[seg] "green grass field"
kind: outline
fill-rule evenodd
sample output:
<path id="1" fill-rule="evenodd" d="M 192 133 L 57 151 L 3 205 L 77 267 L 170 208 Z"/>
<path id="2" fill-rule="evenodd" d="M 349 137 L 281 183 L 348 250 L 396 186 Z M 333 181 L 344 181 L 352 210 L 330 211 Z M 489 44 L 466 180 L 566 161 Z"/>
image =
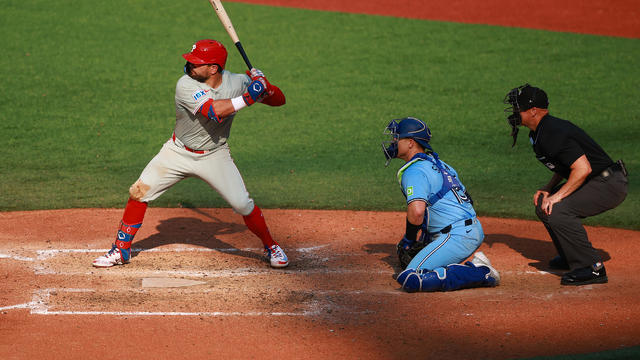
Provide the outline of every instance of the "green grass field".
<path id="1" fill-rule="evenodd" d="M 623 157 L 631 173 L 629 198 L 617 209 L 587 220 L 588 224 L 640 229 L 634 214 L 640 213 L 638 178 L 640 172 L 638 87 L 640 40 L 477 25 L 471 25 L 227 3 L 226 8 L 253 63 L 287 94 L 288 105 L 278 109 L 259 105 L 242 111 L 236 118 L 230 141 L 233 155 L 252 196 L 264 208 L 404 210 L 404 201 L 394 176 L 402 161 L 396 160 L 386 169 L 380 146 L 383 129 L 391 119 L 411 115 L 426 119 L 433 133 L 432 145 L 442 158 L 456 168 L 472 194 L 480 216 L 534 218 L 531 196 L 552 174 L 536 161 L 523 129 L 517 146 L 513 149 L 501 101 L 508 90 L 529 81 L 549 93 L 552 114 L 573 121 L 595 138 L 615 159 Z M 207 2 L 161 0 L 154 2 L 116 0 L 109 2 L 5 0 L 0 20 L 2 32 L 0 126 L 5 143 L 0 149 L 0 211 L 86 207 L 122 207 L 128 196 L 128 188 L 170 135 L 174 124 L 174 89 L 184 63 L 181 56 L 199 38 L 217 38 L 229 48 L 228 70 L 244 72 L 244 64 Z M 227 207 L 226 203 L 200 180 L 187 179 L 154 202 L 152 206 Z"/>

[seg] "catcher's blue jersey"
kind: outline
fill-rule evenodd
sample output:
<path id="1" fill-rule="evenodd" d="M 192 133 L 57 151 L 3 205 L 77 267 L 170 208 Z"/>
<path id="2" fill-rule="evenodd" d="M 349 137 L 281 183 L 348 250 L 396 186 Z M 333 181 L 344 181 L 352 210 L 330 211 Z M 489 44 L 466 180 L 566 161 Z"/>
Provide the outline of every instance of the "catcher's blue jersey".
<path id="1" fill-rule="evenodd" d="M 419 158 L 415 158 L 405 164 L 398 172 L 398 179 L 400 183 L 408 204 L 416 200 L 421 200 L 427 202 L 424 223 L 430 233 L 436 232 L 457 221 L 474 218 L 476 214 L 470 199 L 465 193 L 465 188 L 460 182 L 456 171 L 440 159 L 441 164 L 448 173 L 455 178 L 454 182 L 457 186 L 446 192 L 442 198 L 438 200 L 433 198 L 443 187 L 444 180 L 441 172 L 436 165 L 435 159 L 430 155 L 431 160 Z"/>
<path id="2" fill-rule="evenodd" d="M 408 203 L 420 200 L 427 204 L 422 228 L 424 233 L 425 227 L 429 235 L 426 239 L 428 243 L 408 264 L 407 269 L 422 270 L 432 270 L 461 262 L 476 251 L 484 239 L 484 232 L 464 187 L 457 178 L 457 172 L 452 168 L 437 158 L 437 154 L 430 155 L 419 153 L 398 171 L 398 178 Z M 448 227 L 447 232 L 440 231 Z"/>

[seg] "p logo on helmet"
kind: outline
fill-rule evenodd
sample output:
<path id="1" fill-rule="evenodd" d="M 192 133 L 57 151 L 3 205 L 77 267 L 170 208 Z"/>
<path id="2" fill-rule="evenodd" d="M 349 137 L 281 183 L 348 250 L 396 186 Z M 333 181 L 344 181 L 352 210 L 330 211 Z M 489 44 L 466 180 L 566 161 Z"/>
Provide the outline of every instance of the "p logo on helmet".
<path id="1" fill-rule="evenodd" d="M 221 69 L 224 69 L 226 64 L 228 53 L 223 44 L 218 41 L 210 39 L 204 39 L 196 42 L 189 53 L 182 54 L 182 57 L 188 62 L 185 66 L 185 73 L 188 74 L 188 70 L 194 65 L 214 64 L 218 65 Z"/>

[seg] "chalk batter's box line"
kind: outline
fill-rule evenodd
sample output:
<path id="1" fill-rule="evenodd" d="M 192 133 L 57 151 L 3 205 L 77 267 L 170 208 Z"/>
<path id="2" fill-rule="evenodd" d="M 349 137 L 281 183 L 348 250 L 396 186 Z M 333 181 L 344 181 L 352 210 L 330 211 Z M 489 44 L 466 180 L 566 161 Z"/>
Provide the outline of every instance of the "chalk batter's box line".
<path id="1" fill-rule="evenodd" d="M 154 275 L 163 275 L 161 274 L 201 277 L 204 276 L 216 277 L 233 275 L 238 276 L 260 273 L 260 272 L 252 269 L 250 274 L 248 269 L 236 269 L 240 272 L 231 270 L 229 272 L 223 271 L 209 272 L 211 271 L 167 271 L 141 272 L 141 274 Z M 139 248 L 131 250 L 135 252 L 172 252 L 176 253 L 183 252 L 226 252 L 249 251 L 258 252 L 263 250 L 260 248 L 245 248 L 241 249 L 231 248 L 177 248 L 173 249 L 169 248 L 160 248 L 146 249 Z M 77 253 L 104 253 L 110 249 L 43 249 L 36 251 L 37 260 L 45 260 L 60 254 Z M 333 268 L 334 270 L 313 269 L 299 270 L 290 270 L 282 269 L 278 271 L 281 273 L 330 273 L 335 272 L 339 273 L 358 272 L 366 272 L 383 274 L 394 273 L 389 271 L 353 270 L 345 270 Z M 526 270 L 517 271 L 503 270 L 500 274 L 521 275 L 558 275 L 552 272 L 537 270 L 536 271 Z M 79 275 L 88 275 L 93 272 L 53 272 L 43 269 L 36 269 L 36 274 Z M 10 258 L 15 260 L 32 262 L 36 260 L 33 258 L 0 253 L 0 259 L 5 258 Z M 305 253 L 313 253 L 317 250 L 330 246 L 327 244 L 317 246 L 295 249 L 296 252 Z M 359 253 L 350 253 L 338 254 L 332 253 L 333 256 L 367 256 L 371 254 L 365 252 Z M 106 272 L 103 274 L 112 274 Z"/>
<path id="2" fill-rule="evenodd" d="M 161 312 L 139 311 L 81 311 L 59 310 L 50 310 L 49 300 L 52 293 L 57 292 L 96 292 L 93 289 L 52 288 L 35 290 L 31 302 L 27 303 L 3 307 L 0 307 L 0 311 L 4 311 L 14 309 L 30 309 L 30 314 L 37 315 L 74 315 L 107 316 L 131 316 L 142 317 L 165 316 L 183 316 L 187 317 L 191 316 L 208 317 L 227 317 L 238 316 L 249 317 L 272 316 L 315 316 L 324 312 L 321 308 L 322 306 L 319 301 L 314 301 L 310 304 L 309 309 L 298 312 L 263 312 L 259 311 L 237 312 L 224 312 L 220 311 L 208 312 Z M 317 291 L 316 294 L 379 294 L 389 294 L 396 295 L 401 293 L 397 291 L 376 291 L 372 292 L 360 291 Z M 356 312 L 351 314 L 366 313 L 367 312 Z"/>
<path id="3" fill-rule="evenodd" d="M 262 270 L 257 270 L 253 268 L 238 268 L 231 270 L 221 270 L 217 271 L 197 270 L 192 271 L 186 270 L 158 270 L 148 271 L 132 269 L 127 269 L 127 274 L 145 276 L 173 275 L 194 277 L 198 278 L 203 277 L 209 277 L 213 278 L 218 277 L 247 276 L 273 273 L 272 269 Z M 279 269 L 277 273 L 284 274 L 333 274 L 366 273 L 383 275 L 388 274 L 393 275 L 395 271 L 385 270 L 378 270 L 368 269 L 358 270 L 333 267 L 325 269 Z M 261 249 L 255 248 L 233 249 L 223 248 L 219 249 L 203 248 L 178 248 L 174 249 L 160 248 L 154 248 L 152 249 L 135 249 L 132 251 L 149 252 L 167 252 L 171 253 L 190 252 L 225 252 L 248 251 L 261 251 Z M 102 253 L 108 251 L 107 249 L 47 249 L 45 250 L 37 250 L 38 260 L 46 260 L 59 254 L 72 253 Z M 90 275 L 95 273 L 92 271 L 62 272 L 39 268 L 34 270 L 37 275 Z M 555 275 L 546 271 L 535 271 L 525 270 L 523 271 L 500 271 L 501 274 L 520 275 Z M 296 249 L 297 252 L 306 253 L 311 253 L 329 245 L 322 245 L 313 247 Z M 367 256 L 371 254 L 364 252 L 362 253 L 356 253 L 338 254 L 341 256 Z M 113 272 L 105 271 L 102 275 L 122 275 L 122 272 Z"/>
<path id="4" fill-rule="evenodd" d="M 139 248 L 132 248 L 131 251 L 135 253 L 147 252 L 151 253 L 158 252 L 173 252 L 177 253 L 182 252 L 226 252 L 230 253 L 244 251 L 249 252 L 262 253 L 265 248 L 186 248 L 179 247 L 175 248 L 153 248 L 149 249 Z M 37 260 L 44 260 L 48 258 L 53 257 L 59 254 L 80 253 L 105 253 L 111 249 L 40 249 L 35 251 L 37 255 Z M 300 253 L 314 253 L 318 250 L 329 246 L 329 244 L 303 248 L 296 248 L 291 250 Z M 23 261 L 35 261 L 35 258 L 9 254 L 0 252 L 0 258 L 8 258 Z M 362 256 L 371 254 L 364 252 L 351 252 L 343 253 L 331 252 L 331 256 Z"/>
<path id="5" fill-rule="evenodd" d="M 84 275 L 96 275 L 96 271 L 100 271 L 100 276 L 114 276 L 118 277 L 127 276 L 156 277 L 169 276 L 180 276 L 192 278 L 213 278 L 254 276 L 261 275 L 282 275 L 286 274 L 290 275 L 345 274 L 366 274 L 393 275 L 395 272 L 391 270 L 357 269 L 330 268 L 322 269 L 280 269 L 276 270 L 270 269 L 259 270 L 254 268 L 237 268 L 230 270 L 219 270 L 215 271 L 203 270 L 142 270 L 131 267 L 125 269 L 111 270 L 94 270 L 88 266 L 87 267 L 93 270 L 81 271 L 59 271 L 43 268 L 34 268 L 34 275 L 61 275 L 65 276 Z"/>
<path id="6" fill-rule="evenodd" d="M 176 248 L 153 248 L 149 249 L 139 248 L 132 248 L 131 251 L 135 253 L 146 252 L 152 253 L 157 252 L 173 252 L 177 253 L 182 252 L 226 252 L 230 253 L 243 251 L 261 253 L 265 248 L 207 248 L 195 247 L 191 248 L 183 247 L 178 247 Z M 105 253 L 111 249 L 42 249 L 40 250 L 35 250 L 38 260 L 44 260 L 48 258 L 53 257 L 59 254 L 78 253 Z M 319 249 L 329 246 L 328 244 L 318 246 L 293 249 L 295 251 L 301 253 L 312 253 Z M 0 258 L 5 257 L 12 257 L 12 256 L 0 253 Z M 21 260 L 27 260 L 30 258 L 24 258 Z M 352 255 L 359 255 L 357 254 L 349 254 Z"/>

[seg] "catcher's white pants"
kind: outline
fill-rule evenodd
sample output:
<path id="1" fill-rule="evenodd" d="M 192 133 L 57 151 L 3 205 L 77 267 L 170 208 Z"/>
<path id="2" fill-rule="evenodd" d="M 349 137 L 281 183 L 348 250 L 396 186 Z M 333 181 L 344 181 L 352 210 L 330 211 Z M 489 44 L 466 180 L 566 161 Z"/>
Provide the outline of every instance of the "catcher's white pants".
<path id="1" fill-rule="evenodd" d="M 249 215 L 255 206 L 247 191 L 241 175 L 232 158 L 227 144 L 204 154 L 193 153 L 177 145 L 170 138 L 163 146 L 158 154 L 149 162 L 140 175 L 139 181 L 150 187 L 139 201 L 146 202 L 153 201 L 178 182 L 188 177 L 197 177 L 203 180 L 221 195 L 224 200 L 228 202 L 235 211 L 244 216 Z"/>

